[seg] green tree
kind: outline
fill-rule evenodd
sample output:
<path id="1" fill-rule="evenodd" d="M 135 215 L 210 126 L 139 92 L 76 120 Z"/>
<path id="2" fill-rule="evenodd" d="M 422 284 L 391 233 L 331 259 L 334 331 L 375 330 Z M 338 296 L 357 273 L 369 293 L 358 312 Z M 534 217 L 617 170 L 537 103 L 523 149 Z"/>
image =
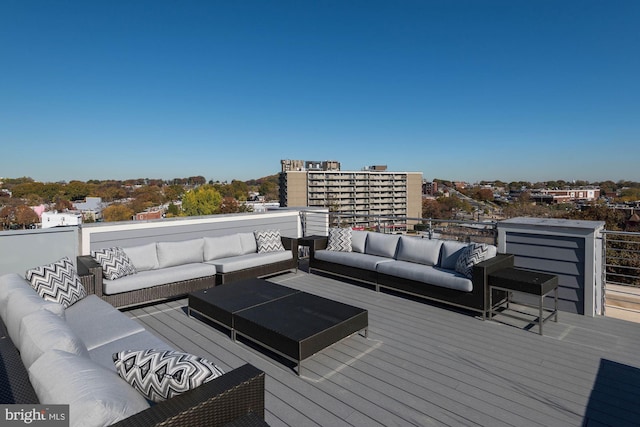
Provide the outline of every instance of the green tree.
<path id="1" fill-rule="evenodd" d="M 187 192 L 183 195 L 182 204 L 183 212 L 188 216 L 211 215 L 219 212 L 222 201 L 222 194 L 211 185 L 206 184 Z"/>
<path id="2" fill-rule="evenodd" d="M 167 210 L 167 217 L 176 217 L 180 215 L 180 210 L 178 206 L 173 203 L 170 203 Z"/>
<path id="3" fill-rule="evenodd" d="M 82 181 L 73 180 L 63 187 L 63 191 L 69 200 L 74 201 L 81 200 L 87 197 L 90 193 L 90 186 Z"/>
<path id="4" fill-rule="evenodd" d="M 164 187 L 163 186 L 164 197 L 164 201 L 169 202 L 175 201 L 179 200 L 182 196 L 184 192 L 183 186 L 179 185 L 169 185 Z"/>
<path id="5" fill-rule="evenodd" d="M 237 200 L 247 200 L 248 196 L 248 186 L 245 182 L 237 180 L 232 180 L 230 185 L 232 193 L 230 197 L 234 197 Z"/>
<path id="6" fill-rule="evenodd" d="M 103 209 L 102 214 L 104 221 L 106 222 L 125 221 L 132 220 L 134 213 L 131 209 L 124 205 L 120 204 L 113 204 Z"/>
<path id="7" fill-rule="evenodd" d="M 142 186 L 142 187 L 135 189 L 132 195 L 133 199 L 130 203 L 130 208 L 135 212 L 142 212 L 147 209 L 162 204 L 164 199 L 163 193 L 159 187 L 155 186 Z"/>

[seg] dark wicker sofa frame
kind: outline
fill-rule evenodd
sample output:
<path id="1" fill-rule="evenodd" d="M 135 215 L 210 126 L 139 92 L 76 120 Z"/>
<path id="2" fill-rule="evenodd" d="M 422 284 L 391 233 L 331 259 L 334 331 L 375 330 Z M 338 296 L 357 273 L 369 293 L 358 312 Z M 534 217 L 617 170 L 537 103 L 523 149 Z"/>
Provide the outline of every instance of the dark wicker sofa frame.
<path id="1" fill-rule="evenodd" d="M 383 288 L 478 312 L 485 318 L 489 310 L 489 292 L 487 284 L 488 275 L 496 271 L 513 266 L 514 258 L 512 254 L 498 254 L 493 258 L 480 262 L 474 266 L 472 274 L 473 289 L 470 293 L 425 283 L 411 280 L 336 263 L 315 259 L 315 250 L 327 249 L 328 239 L 315 239 L 310 247 L 309 272 L 317 271 L 351 279 L 374 285 L 377 292 Z M 493 300 L 496 304 L 504 300 L 506 294 L 502 291 L 494 290 Z"/>
<path id="2" fill-rule="evenodd" d="M 168 400 L 159 403 L 146 410 L 134 415 L 115 424 L 117 426 L 222 426 L 234 421 L 243 425 L 264 425 L 264 399 L 265 373 L 249 364 L 245 364 L 201 386 Z M 18 351 L 7 334 L 5 325 L 0 318 L 0 404 L 39 404 L 38 400 Z"/>
<path id="3" fill-rule="evenodd" d="M 93 293 L 110 304 L 117 308 L 123 308 L 160 301 L 183 296 L 198 290 L 210 288 L 220 284 L 229 283 L 248 278 L 263 277 L 280 273 L 289 270 L 297 269 L 298 263 L 298 250 L 297 239 L 282 236 L 282 240 L 284 248 L 293 252 L 292 260 L 282 261 L 228 273 L 218 273 L 214 276 L 209 276 L 183 281 L 169 283 L 148 288 L 108 295 L 103 292 L 103 280 L 102 269 L 99 263 L 89 255 L 77 256 L 78 275 L 91 275 L 93 279 L 92 283 L 88 286 L 87 293 Z"/>

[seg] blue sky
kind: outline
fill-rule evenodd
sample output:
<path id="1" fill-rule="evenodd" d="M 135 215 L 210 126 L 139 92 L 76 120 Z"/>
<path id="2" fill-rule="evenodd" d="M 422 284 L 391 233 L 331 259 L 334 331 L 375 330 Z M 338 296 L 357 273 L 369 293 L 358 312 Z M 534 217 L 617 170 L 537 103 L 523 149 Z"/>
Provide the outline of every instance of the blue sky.
<path id="1" fill-rule="evenodd" d="M 42 181 L 203 176 L 212 180 L 251 179 L 279 172 L 280 159 L 339 160 L 344 170 L 385 163 L 393 171 L 422 171 L 425 179 L 529 181 L 563 180 L 640 180 L 640 1 L 477 0 L 255 1 L 61 1 L 3 0 L 0 11 L 0 177 L 30 176 Z"/>

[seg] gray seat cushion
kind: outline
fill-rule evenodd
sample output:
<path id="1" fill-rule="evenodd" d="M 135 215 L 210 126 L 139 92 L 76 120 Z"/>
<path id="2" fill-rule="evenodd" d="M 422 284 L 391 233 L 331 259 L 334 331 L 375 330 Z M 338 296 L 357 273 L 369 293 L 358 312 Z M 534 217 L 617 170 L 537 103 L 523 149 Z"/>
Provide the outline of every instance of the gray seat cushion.
<path id="1" fill-rule="evenodd" d="M 103 280 L 103 292 L 108 295 L 148 288 L 160 285 L 215 275 L 217 271 L 214 265 L 203 263 L 192 263 L 153 270 L 143 271 L 133 275 L 127 276 L 114 280 Z"/>
<path id="2" fill-rule="evenodd" d="M 144 331 L 144 327 L 137 322 L 131 319 L 95 295 L 90 295 L 65 310 L 65 317 L 67 322 L 71 328 L 81 339 L 89 351 L 105 344 L 134 334 L 138 332 Z"/>
<path id="3" fill-rule="evenodd" d="M 148 408 L 149 404 L 144 397 L 114 372 L 103 367 L 88 358 L 57 350 L 50 350 L 33 363 L 29 369 L 29 378 L 40 401 L 49 404 L 69 404 L 69 426 L 74 427 L 86 427 L 110 425 Z"/>
<path id="4" fill-rule="evenodd" d="M 466 292 L 471 292 L 473 289 L 473 284 L 471 280 L 453 270 L 445 270 L 430 266 L 404 261 L 394 261 L 392 262 L 379 264 L 377 270 L 380 273 L 433 285 Z"/>
<path id="5" fill-rule="evenodd" d="M 379 256 L 354 252 L 344 252 L 324 250 L 315 251 L 315 257 L 316 259 L 349 266 L 367 270 L 375 271 L 377 266 L 381 263 L 393 262 L 393 259 Z"/>
<path id="6" fill-rule="evenodd" d="M 254 253 L 209 261 L 205 264 L 210 264 L 214 266 L 219 273 L 228 273 L 245 269 L 257 267 L 277 262 L 290 260 L 294 257 L 291 251 L 274 251 L 276 252 Z"/>
<path id="7" fill-rule="evenodd" d="M 95 348 L 89 351 L 89 357 L 94 361 L 100 365 L 115 372 L 116 368 L 113 361 L 113 354 L 125 350 L 145 350 L 149 349 L 162 350 L 177 350 L 172 347 L 150 332 L 145 330 L 105 344 Z"/>

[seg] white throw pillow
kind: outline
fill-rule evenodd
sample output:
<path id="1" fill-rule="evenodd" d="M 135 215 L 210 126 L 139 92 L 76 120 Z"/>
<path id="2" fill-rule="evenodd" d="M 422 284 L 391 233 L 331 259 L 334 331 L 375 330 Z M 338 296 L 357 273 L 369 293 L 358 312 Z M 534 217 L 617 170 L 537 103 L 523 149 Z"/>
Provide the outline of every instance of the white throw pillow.
<path id="1" fill-rule="evenodd" d="M 166 350 L 141 350 L 139 351 L 121 351 L 113 355 L 114 364 L 119 375 L 149 400 L 157 402 L 165 400 L 195 388 L 207 382 L 224 374 L 219 367 L 203 358 L 186 353 Z"/>
<path id="2" fill-rule="evenodd" d="M 329 230 L 327 250 L 335 251 L 350 252 L 352 251 L 352 232 L 351 228 L 330 228 Z"/>
<path id="3" fill-rule="evenodd" d="M 464 249 L 458 258 L 455 268 L 455 271 L 470 279 L 472 278 L 473 266 L 489 257 L 490 247 L 489 245 L 482 243 L 478 243 L 472 242 Z"/>
<path id="4" fill-rule="evenodd" d="M 54 263 L 37 267 L 26 272 L 25 276 L 37 293 L 46 300 L 61 304 L 66 308 L 72 305 L 86 296 L 86 292 L 76 271 L 75 267 L 69 258 L 65 257 Z"/>
<path id="5" fill-rule="evenodd" d="M 136 269 L 130 259 L 122 248 L 118 247 L 114 247 L 97 250 L 91 252 L 91 256 L 101 265 L 104 278 L 108 280 L 115 280 L 119 278 L 134 274 L 136 274 Z"/>
<path id="6" fill-rule="evenodd" d="M 285 250 L 281 240 L 280 230 L 264 230 L 262 231 L 255 231 L 254 233 L 257 244 L 258 253 L 274 252 L 279 251 L 281 252 Z"/>

